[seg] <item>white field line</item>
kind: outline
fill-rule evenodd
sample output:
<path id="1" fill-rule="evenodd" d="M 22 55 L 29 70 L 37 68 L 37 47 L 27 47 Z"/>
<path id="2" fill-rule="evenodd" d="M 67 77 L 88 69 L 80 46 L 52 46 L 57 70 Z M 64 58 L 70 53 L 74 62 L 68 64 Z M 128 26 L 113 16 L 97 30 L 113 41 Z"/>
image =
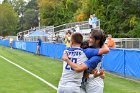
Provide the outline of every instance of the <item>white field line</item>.
<path id="1" fill-rule="evenodd" d="M 38 79 L 40 80 L 49 86 L 56 90 L 57 90 L 57 87 L 56 87 L 42 78 L 33 73 L 29 71 L 17 64 L 11 61 L 4 57 L 0 55 L 0 57 L 7 61 L 8 62 L 12 64 L 26 72 Z"/>

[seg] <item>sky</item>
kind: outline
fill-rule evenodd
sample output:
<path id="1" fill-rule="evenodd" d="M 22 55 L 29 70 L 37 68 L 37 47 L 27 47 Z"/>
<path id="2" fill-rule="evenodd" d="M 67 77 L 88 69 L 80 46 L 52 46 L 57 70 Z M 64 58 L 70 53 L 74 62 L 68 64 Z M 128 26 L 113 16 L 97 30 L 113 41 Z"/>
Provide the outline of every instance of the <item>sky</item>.
<path id="1" fill-rule="evenodd" d="M 4 0 L 0 0 L 0 4 L 2 1 Z"/>

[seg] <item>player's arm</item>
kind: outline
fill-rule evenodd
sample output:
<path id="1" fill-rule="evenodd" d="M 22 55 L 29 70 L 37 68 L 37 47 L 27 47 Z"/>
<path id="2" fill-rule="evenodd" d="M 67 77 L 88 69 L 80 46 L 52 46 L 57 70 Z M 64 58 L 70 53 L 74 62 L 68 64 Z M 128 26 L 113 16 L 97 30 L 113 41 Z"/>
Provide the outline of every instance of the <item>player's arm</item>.
<path id="1" fill-rule="evenodd" d="M 91 70 L 96 68 L 99 62 L 101 62 L 102 56 L 95 56 L 84 62 L 87 66 L 89 70 L 90 68 Z"/>
<path id="2" fill-rule="evenodd" d="M 95 67 L 93 68 L 97 67 L 98 63 L 99 63 L 101 58 L 100 58 L 97 56 L 93 57 L 84 63 L 81 62 L 81 64 L 78 64 L 74 63 L 70 60 L 69 59 L 66 53 L 65 53 L 62 58 L 62 59 L 70 65 L 76 72 L 80 72 L 88 69 L 88 68 L 92 68 Z M 94 63 L 94 64 L 93 65 L 93 63 Z"/>
<path id="3" fill-rule="evenodd" d="M 83 63 L 79 64 L 74 63 L 70 60 L 69 59 L 66 52 L 65 54 L 64 52 L 62 59 L 64 61 L 68 63 L 76 72 L 80 72 L 85 70 L 88 69 L 87 65 Z"/>
<path id="4" fill-rule="evenodd" d="M 109 47 L 108 49 L 107 45 L 104 44 L 102 47 L 103 48 L 90 48 L 84 49 L 84 53 L 86 54 L 87 58 L 90 58 L 94 56 L 105 54 L 109 52 Z"/>
<path id="5" fill-rule="evenodd" d="M 99 49 L 98 55 L 107 54 L 109 51 L 109 49 L 107 45 L 105 43 L 102 47 L 102 48 Z"/>

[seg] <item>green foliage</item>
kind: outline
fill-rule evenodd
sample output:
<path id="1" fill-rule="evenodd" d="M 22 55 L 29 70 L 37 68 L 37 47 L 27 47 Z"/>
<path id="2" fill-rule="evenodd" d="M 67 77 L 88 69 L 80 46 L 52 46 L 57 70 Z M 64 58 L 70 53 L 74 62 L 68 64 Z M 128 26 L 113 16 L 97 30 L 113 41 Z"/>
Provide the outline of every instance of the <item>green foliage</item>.
<path id="1" fill-rule="evenodd" d="M 38 25 L 38 20 L 39 22 L 38 17 L 38 11 L 37 11 L 33 9 L 28 9 L 24 12 L 24 16 L 23 23 L 24 21 L 23 28 L 26 29 L 30 29 L 32 27 L 37 27 Z"/>
<path id="2" fill-rule="evenodd" d="M 73 18 L 74 17 L 74 13 L 75 13 L 78 7 L 77 4 L 78 4 L 77 2 L 79 1 L 75 0 L 63 0 L 59 1 L 55 0 L 49 1 L 51 0 L 39 0 L 41 19 L 41 24 L 44 25 L 59 25 L 61 24 L 70 22 Z"/>
<path id="3" fill-rule="evenodd" d="M 24 7 L 27 9 L 31 9 L 38 10 L 38 7 L 37 0 L 30 0 L 26 6 Z"/>
<path id="4" fill-rule="evenodd" d="M 11 1 L 12 0 L 3 0 L 2 4 L 7 3 L 9 3 L 10 5 Z"/>
<path id="5" fill-rule="evenodd" d="M 140 38 L 140 21 L 139 24 L 132 30 L 127 33 L 127 36 L 135 38 Z"/>
<path id="6" fill-rule="evenodd" d="M 140 17 L 139 15 L 140 13 L 140 0 L 82 0 L 81 3 L 81 5 L 75 14 L 77 14 L 74 16 L 80 15 L 78 14 L 83 13 L 88 16 L 86 17 L 88 18 L 90 14 L 96 14 L 97 18 L 100 19 L 101 23 L 101 28 L 105 30 L 105 32 L 113 35 L 117 37 L 131 37 L 127 34 L 125 33 L 129 32 L 130 34 L 131 30 L 134 32 L 138 29 L 137 27 L 138 21 Z M 135 31 L 133 31 L 134 29 Z"/>
<path id="7" fill-rule="evenodd" d="M 18 14 L 19 15 L 19 19 L 16 32 L 18 32 L 26 30 L 31 28 L 32 27 L 37 27 L 39 22 L 38 17 L 39 13 L 38 8 L 37 0 L 30 0 L 27 4 L 27 2 L 24 1 L 26 0 L 12 0 L 12 5 L 14 9 Z"/>
<path id="8" fill-rule="evenodd" d="M 140 11 L 140 0 L 30 0 L 28 3 L 23 0 L 4 0 L 2 5 L 7 4 L 12 5 L 14 10 L 15 10 L 20 17 L 17 16 L 18 22 L 17 28 L 16 32 L 17 32 L 29 29 L 33 26 L 38 26 L 39 21 L 38 18 L 40 17 L 41 26 L 46 25 L 44 26 L 51 25 L 60 25 L 66 23 L 78 21 L 87 21 L 89 17 L 90 14 L 95 14 L 100 21 L 101 23 L 101 27 L 107 34 L 111 34 L 116 37 L 140 37 L 140 35 L 136 33 L 139 31 L 139 25 L 140 15 L 139 17 Z M 4 14 L 0 14 L 1 17 Z M 5 21 L 1 21 L 1 22 L 5 22 L 6 20 Z M 5 29 L 4 32 L 6 32 L 7 33 Z"/>
<path id="9" fill-rule="evenodd" d="M 26 2 L 23 0 L 12 0 L 12 5 L 14 9 L 18 14 L 19 16 L 22 12 L 22 15 L 25 10 Z"/>
<path id="10" fill-rule="evenodd" d="M 0 35 L 2 36 L 15 34 L 15 32 L 14 32 L 16 28 L 17 24 L 17 20 L 18 20 L 16 12 L 13 10 L 12 6 L 7 3 L 3 3 L 5 4 L 1 4 L 0 7 Z"/>

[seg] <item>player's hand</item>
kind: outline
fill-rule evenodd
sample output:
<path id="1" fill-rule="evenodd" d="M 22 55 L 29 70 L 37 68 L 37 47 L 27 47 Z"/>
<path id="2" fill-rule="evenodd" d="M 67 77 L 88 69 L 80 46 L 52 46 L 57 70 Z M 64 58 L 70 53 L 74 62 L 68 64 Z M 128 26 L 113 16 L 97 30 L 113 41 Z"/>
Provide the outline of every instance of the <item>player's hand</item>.
<path id="1" fill-rule="evenodd" d="M 100 76 L 103 80 L 105 77 L 105 72 L 102 68 L 100 71 Z"/>
<path id="2" fill-rule="evenodd" d="M 67 62 L 69 59 L 67 53 L 64 53 L 62 59 L 62 60 Z"/>
<path id="3" fill-rule="evenodd" d="M 98 70 L 96 68 L 92 70 L 91 73 L 92 74 L 94 75 L 94 79 L 95 78 L 99 76 Z"/>
<path id="4" fill-rule="evenodd" d="M 90 71 L 92 72 L 90 73 L 94 74 L 98 73 L 98 71 L 96 68 Z"/>
<path id="5" fill-rule="evenodd" d="M 103 75 L 105 72 L 103 69 L 100 69 L 100 75 Z"/>

